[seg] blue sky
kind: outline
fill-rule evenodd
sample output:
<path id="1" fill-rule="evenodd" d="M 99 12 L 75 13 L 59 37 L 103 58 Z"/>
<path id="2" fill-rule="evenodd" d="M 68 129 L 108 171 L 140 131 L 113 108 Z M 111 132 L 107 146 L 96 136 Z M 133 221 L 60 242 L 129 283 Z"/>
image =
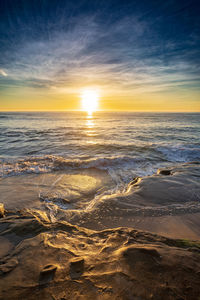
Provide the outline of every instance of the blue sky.
<path id="1" fill-rule="evenodd" d="M 152 106 L 148 103 L 157 100 L 153 107 L 160 104 L 161 111 L 167 101 L 166 109 L 176 103 L 174 107 L 187 108 L 191 110 L 200 110 L 199 98 L 200 68 L 200 1 L 185 1 L 108 1 L 93 1 L 15 0 L 0 0 L 0 109 L 34 108 L 33 101 L 36 100 L 35 105 L 43 103 L 42 107 L 48 109 L 49 101 L 52 108 L 57 105 L 61 108 L 71 109 L 78 108 L 78 96 L 81 89 L 85 87 L 94 87 L 100 89 L 104 103 L 104 107 L 109 108 L 121 107 L 132 109 L 139 107 Z"/>

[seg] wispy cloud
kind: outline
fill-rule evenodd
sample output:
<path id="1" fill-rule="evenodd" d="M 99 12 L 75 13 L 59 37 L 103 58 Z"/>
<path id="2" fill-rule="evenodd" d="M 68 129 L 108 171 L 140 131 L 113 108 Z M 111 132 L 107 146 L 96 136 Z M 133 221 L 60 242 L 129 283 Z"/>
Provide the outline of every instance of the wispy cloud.
<path id="1" fill-rule="evenodd" d="M 5 76 L 3 77 L 7 77 L 9 75 L 4 71 L 6 70 L 0 69 L 0 75 Z"/>
<path id="2" fill-rule="evenodd" d="M 173 80 L 188 81 L 192 79 L 196 79 L 198 70 L 195 64 L 185 61 L 185 55 L 190 51 L 175 52 L 174 53 L 174 44 L 170 53 L 168 48 L 167 56 L 160 52 L 160 47 L 150 40 L 153 33 L 149 34 L 149 43 L 148 47 L 140 41 L 141 37 L 148 26 L 144 22 L 140 23 L 137 19 L 131 21 L 129 17 L 116 22 L 114 29 L 112 25 L 106 32 L 94 19 L 87 20 L 83 19 L 78 21 L 75 27 L 70 32 L 59 32 L 55 33 L 50 40 L 35 41 L 24 43 L 22 48 L 18 48 L 16 52 L 13 56 L 13 60 L 7 66 L 15 82 L 19 81 L 36 88 L 48 88 L 53 87 L 69 89 L 71 93 L 72 85 L 76 88 L 83 84 L 89 85 L 98 84 L 105 86 L 115 86 L 119 89 L 130 89 L 136 91 L 141 84 L 145 90 L 145 86 L 154 85 L 154 90 L 157 83 L 160 91 L 162 84 L 165 89 L 167 83 L 171 83 Z M 131 28 L 132 37 L 129 37 L 130 31 Z M 169 48 L 169 41 L 166 47 Z"/>
<path id="3" fill-rule="evenodd" d="M 125 94 L 156 93 L 184 89 L 187 85 L 187 89 L 197 89 L 197 83 L 199 79 L 199 46 L 198 33 L 189 29 L 189 24 L 185 27 L 177 21 L 178 16 L 172 23 L 173 11 L 173 5 L 164 4 L 157 8 L 146 9 L 144 5 L 138 12 L 135 6 L 126 7 L 124 12 L 111 7 L 111 10 L 96 10 L 92 14 L 87 11 L 81 14 L 69 16 L 56 12 L 56 18 L 44 20 L 39 16 L 41 31 L 34 32 L 37 25 L 36 19 L 27 26 L 23 25 L 20 31 L 20 42 L 16 43 L 11 38 L 2 36 L 1 41 L 4 46 L 0 61 L 9 74 L 8 78 L 4 78 L 2 85 L 7 88 L 12 87 L 28 87 L 56 93 L 75 93 L 85 85 L 97 85 L 108 93 Z M 0 68 L 0 74 L 5 77 L 7 73 Z M 25 22 L 29 18 L 24 18 L 21 23 Z M 12 31 L 15 25 L 12 23 Z M 166 16 L 162 15 L 166 11 Z M 33 31 L 31 35 L 31 27 Z"/>

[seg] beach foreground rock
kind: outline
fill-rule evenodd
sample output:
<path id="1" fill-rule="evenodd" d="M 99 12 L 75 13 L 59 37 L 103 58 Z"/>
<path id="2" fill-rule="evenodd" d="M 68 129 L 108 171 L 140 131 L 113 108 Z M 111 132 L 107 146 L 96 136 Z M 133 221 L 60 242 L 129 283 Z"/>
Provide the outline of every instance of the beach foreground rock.
<path id="1" fill-rule="evenodd" d="M 197 300 L 200 294 L 200 242 L 172 239 L 149 233 L 128 228 L 119 228 L 95 231 L 82 228 L 63 221 L 52 223 L 44 212 L 23 211 L 11 214 L 0 221 L 2 243 L 7 241 L 13 244 L 0 260 L 0 299 L 45 299 L 54 299 L 58 300 L 71 299 L 142 299 L 179 299 Z"/>

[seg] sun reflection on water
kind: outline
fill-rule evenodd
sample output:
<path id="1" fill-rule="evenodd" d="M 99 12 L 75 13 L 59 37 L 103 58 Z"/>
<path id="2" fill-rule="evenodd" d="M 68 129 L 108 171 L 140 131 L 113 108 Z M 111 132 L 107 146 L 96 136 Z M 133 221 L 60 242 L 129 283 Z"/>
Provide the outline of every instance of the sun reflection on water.
<path id="1" fill-rule="evenodd" d="M 86 118 L 86 132 L 87 136 L 91 136 L 91 137 L 96 135 L 94 127 L 95 127 L 94 119 L 92 114 L 88 114 Z"/>

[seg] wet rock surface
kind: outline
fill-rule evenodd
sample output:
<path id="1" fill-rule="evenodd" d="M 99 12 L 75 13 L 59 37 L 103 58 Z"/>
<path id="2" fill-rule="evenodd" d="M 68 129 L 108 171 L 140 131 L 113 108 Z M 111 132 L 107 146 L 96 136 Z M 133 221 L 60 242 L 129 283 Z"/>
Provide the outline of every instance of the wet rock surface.
<path id="1" fill-rule="evenodd" d="M 78 278 L 83 274 L 84 270 L 84 259 L 80 258 L 75 258 L 70 261 L 70 276 L 72 279 L 76 279 Z"/>
<path id="2" fill-rule="evenodd" d="M 7 273 L 12 271 L 18 264 L 18 260 L 15 258 L 11 258 L 10 260 L 3 262 L 2 263 L 0 266 L 0 275 L 3 275 Z"/>
<path id="3" fill-rule="evenodd" d="M 57 267 L 58 266 L 52 265 L 48 265 L 46 266 L 41 270 L 39 278 L 39 284 L 45 284 L 53 280 Z"/>
<path id="4" fill-rule="evenodd" d="M 132 227 L 157 233 L 175 237 L 200 239 L 200 185 L 199 181 L 200 173 L 200 165 L 195 162 L 186 164 L 179 164 L 170 169 L 162 169 L 162 173 L 143 177 L 135 177 L 121 193 L 115 193 L 103 196 L 97 201 L 93 201 L 87 210 L 85 210 L 80 213 L 72 212 L 70 215 L 70 222 L 73 224 L 79 224 L 84 227 L 100 230 L 107 228 L 112 228 L 120 226 Z"/>
<path id="5" fill-rule="evenodd" d="M 63 299 L 154 299 L 183 299 L 194 300 L 198 299 L 200 292 L 200 243 L 196 241 L 166 238 L 162 236 L 128 228 L 119 228 L 96 231 L 85 229 L 62 221 L 51 223 L 47 216 L 39 214 L 35 215 L 30 211 L 26 211 L 1 219 L 0 225 L 4 225 L 0 235 L 6 239 L 10 240 L 14 234 L 16 237 L 14 247 L 0 259 L 0 299 L 10 300 L 15 299 L 54 299 L 58 300 Z M 13 226 L 17 219 L 18 226 Z M 23 227 L 27 227 L 23 235 Z"/>
<path id="6" fill-rule="evenodd" d="M 171 170 L 164 169 L 162 170 L 159 169 L 157 173 L 163 175 L 171 175 L 171 173 L 172 175 Z"/>

